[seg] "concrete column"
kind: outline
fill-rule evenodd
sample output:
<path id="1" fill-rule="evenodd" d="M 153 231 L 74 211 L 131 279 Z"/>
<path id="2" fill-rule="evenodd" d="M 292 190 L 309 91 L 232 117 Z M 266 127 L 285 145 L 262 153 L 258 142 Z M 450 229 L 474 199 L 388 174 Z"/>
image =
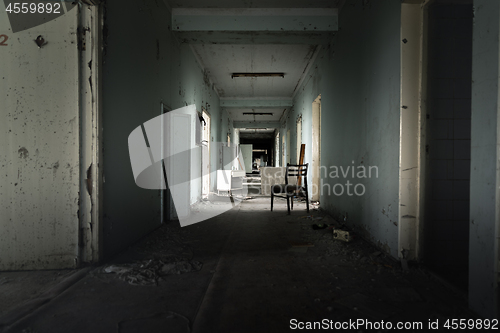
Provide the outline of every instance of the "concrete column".
<path id="1" fill-rule="evenodd" d="M 470 197 L 470 235 L 469 258 L 469 301 L 471 309 L 488 318 L 498 317 L 498 247 L 499 206 L 499 182 L 500 178 L 499 165 L 499 96 L 499 54 L 500 2 L 488 0 L 474 0 L 475 14 L 473 32 L 472 108 L 471 129 L 471 174 Z"/>

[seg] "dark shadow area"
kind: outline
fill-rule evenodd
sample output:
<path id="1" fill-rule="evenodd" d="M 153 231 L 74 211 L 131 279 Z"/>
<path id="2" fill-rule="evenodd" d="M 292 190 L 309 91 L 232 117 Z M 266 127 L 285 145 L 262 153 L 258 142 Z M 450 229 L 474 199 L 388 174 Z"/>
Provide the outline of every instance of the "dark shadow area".
<path id="1" fill-rule="evenodd" d="M 429 6 L 428 27 L 428 102 L 426 120 L 427 128 L 425 166 L 426 170 L 425 195 L 424 244 L 423 260 L 433 270 L 462 290 L 467 291 L 468 285 L 469 233 L 470 180 L 471 124 L 472 47 L 472 25 L 473 9 L 472 5 L 442 3 L 438 2 Z"/>

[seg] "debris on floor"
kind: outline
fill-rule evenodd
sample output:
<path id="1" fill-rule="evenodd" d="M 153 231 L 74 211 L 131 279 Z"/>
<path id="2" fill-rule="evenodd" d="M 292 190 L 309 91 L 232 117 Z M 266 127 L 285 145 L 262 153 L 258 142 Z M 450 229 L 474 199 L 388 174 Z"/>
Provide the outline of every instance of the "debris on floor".
<path id="1" fill-rule="evenodd" d="M 191 247 L 185 242 L 187 235 L 187 231 L 181 228 L 178 228 L 173 225 L 165 224 L 140 242 L 134 247 L 138 252 L 151 257 L 160 259 L 165 258 L 172 258 L 192 259 L 193 255 Z"/>
<path id="2" fill-rule="evenodd" d="M 130 267 L 120 266 L 115 265 L 111 265 L 106 267 L 102 270 L 106 273 L 112 273 L 121 274 L 126 273 L 132 270 L 134 268 Z"/>
<path id="3" fill-rule="evenodd" d="M 201 262 L 192 260 L 193 256 L 192 248 L 189 241 L 187 241 L 188 233 L 184 230 L 171 224 L 165 224 L 133 247 L 144 259 L 138 260 L 131 263 L 108 265 L 100 269 L 98 273 L 107 274 L 115 274 L 122 280 L 127 282 L 132 285 L 140 285 L 144 286 L 157 285 L 165 276 L 175 274 L 182 274 L 201 270 L 203 265 Z"/>
<path id="4" fill-rule="evenodd" d="M 333 239 L 336 240 L 340 240 L 346 242 L 351 242 L 354 238 L 354 237 L 353 233 L 347 230 L 339 229 L 333 229 Z"/>
<path id="5" fill-rule="evenodd" d="M 131 264 L 117 265 L 110 265 L 103 268 L 101 272 L 109 274 L 113 273 L 118 275 L 120 279 L 127 282 L 132 285 L 141 285 L 145 286 L 150 285 L 158 285 L 158 282 L 162 280 L 162 276 L 173 274 L 182 274 L 195 271 L 199 271 L 202 267 L 202 263 L 197 261 L 190 261 L 184 260 L 171 262 L 167 262 L 156 259 L 151 259 Z"/>
<path id="6" fill-rule="evenodd" d="M 316 217 L 312 215 L 309 215 L 305 216 L 299 217 L 299 219 L 308 219 L 317 220 L 321 220 L 325 217 L 319 216 Z"/>

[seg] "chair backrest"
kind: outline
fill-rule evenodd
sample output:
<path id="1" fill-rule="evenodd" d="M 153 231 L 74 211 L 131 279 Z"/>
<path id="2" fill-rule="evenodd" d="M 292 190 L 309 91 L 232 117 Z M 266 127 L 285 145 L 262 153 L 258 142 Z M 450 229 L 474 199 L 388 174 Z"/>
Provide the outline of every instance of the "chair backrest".
<path id="1" fill-rule="evenodd" d="M 288 177 L 304 177 L 305 184 L 307 187 L 307 177 L 308 163 L 300 165 L 295 165 L 287 163 L 286 171 L 285 176 L 285 183 L 288 184 Z"/>

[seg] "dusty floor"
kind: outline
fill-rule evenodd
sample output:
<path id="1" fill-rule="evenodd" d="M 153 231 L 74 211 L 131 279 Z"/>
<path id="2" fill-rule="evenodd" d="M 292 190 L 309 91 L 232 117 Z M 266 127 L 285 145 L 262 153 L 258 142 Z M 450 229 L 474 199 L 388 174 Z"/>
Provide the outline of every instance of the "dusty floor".
<path id="1" fill-rule="evenodd" d="M 465 296 L 449 288 L 423 269 L 411 265 L 408 272 L 403 272 L 400 266 L 360 239 L 347 243 L 332 240 L 332 229 L 314 230 L 311 226 L 316 223 L 331 224 L 335 222 L 328 217 L 312 219 L 324 216 L 318 211 L 305 212 L 305 204 L 296 204 L 290 217 L 286 213 L 286 200 L 276 199 L 274 212 L 270 212 L 269 198 L 256 197 L 213 219 L 182 228 L 175 222 L 167 224 L 107 264 L 86 272 L 60 271 L 0 273 L 0 292 L 4 300 L 0 304 L 0 326 L 6 332 L 287 332 L 297 325 L 320 321 L 333 325 L 360 319 L 376 323 L 421 322 L 425 331 L 430 321 L 443 325 L 447 318 L 476 318 L 467 308 Z M 355 331 L 368 331 L 367 326 L 358 326 Z M 66 289 L 57 287 L 65 283 L 70 286 Z M 24 306 L 31 299 L 32 307 Z M 32 299 L 43 299 L 38 304 Z M 82 279 L 74 278 L 79 273 Z"/>

